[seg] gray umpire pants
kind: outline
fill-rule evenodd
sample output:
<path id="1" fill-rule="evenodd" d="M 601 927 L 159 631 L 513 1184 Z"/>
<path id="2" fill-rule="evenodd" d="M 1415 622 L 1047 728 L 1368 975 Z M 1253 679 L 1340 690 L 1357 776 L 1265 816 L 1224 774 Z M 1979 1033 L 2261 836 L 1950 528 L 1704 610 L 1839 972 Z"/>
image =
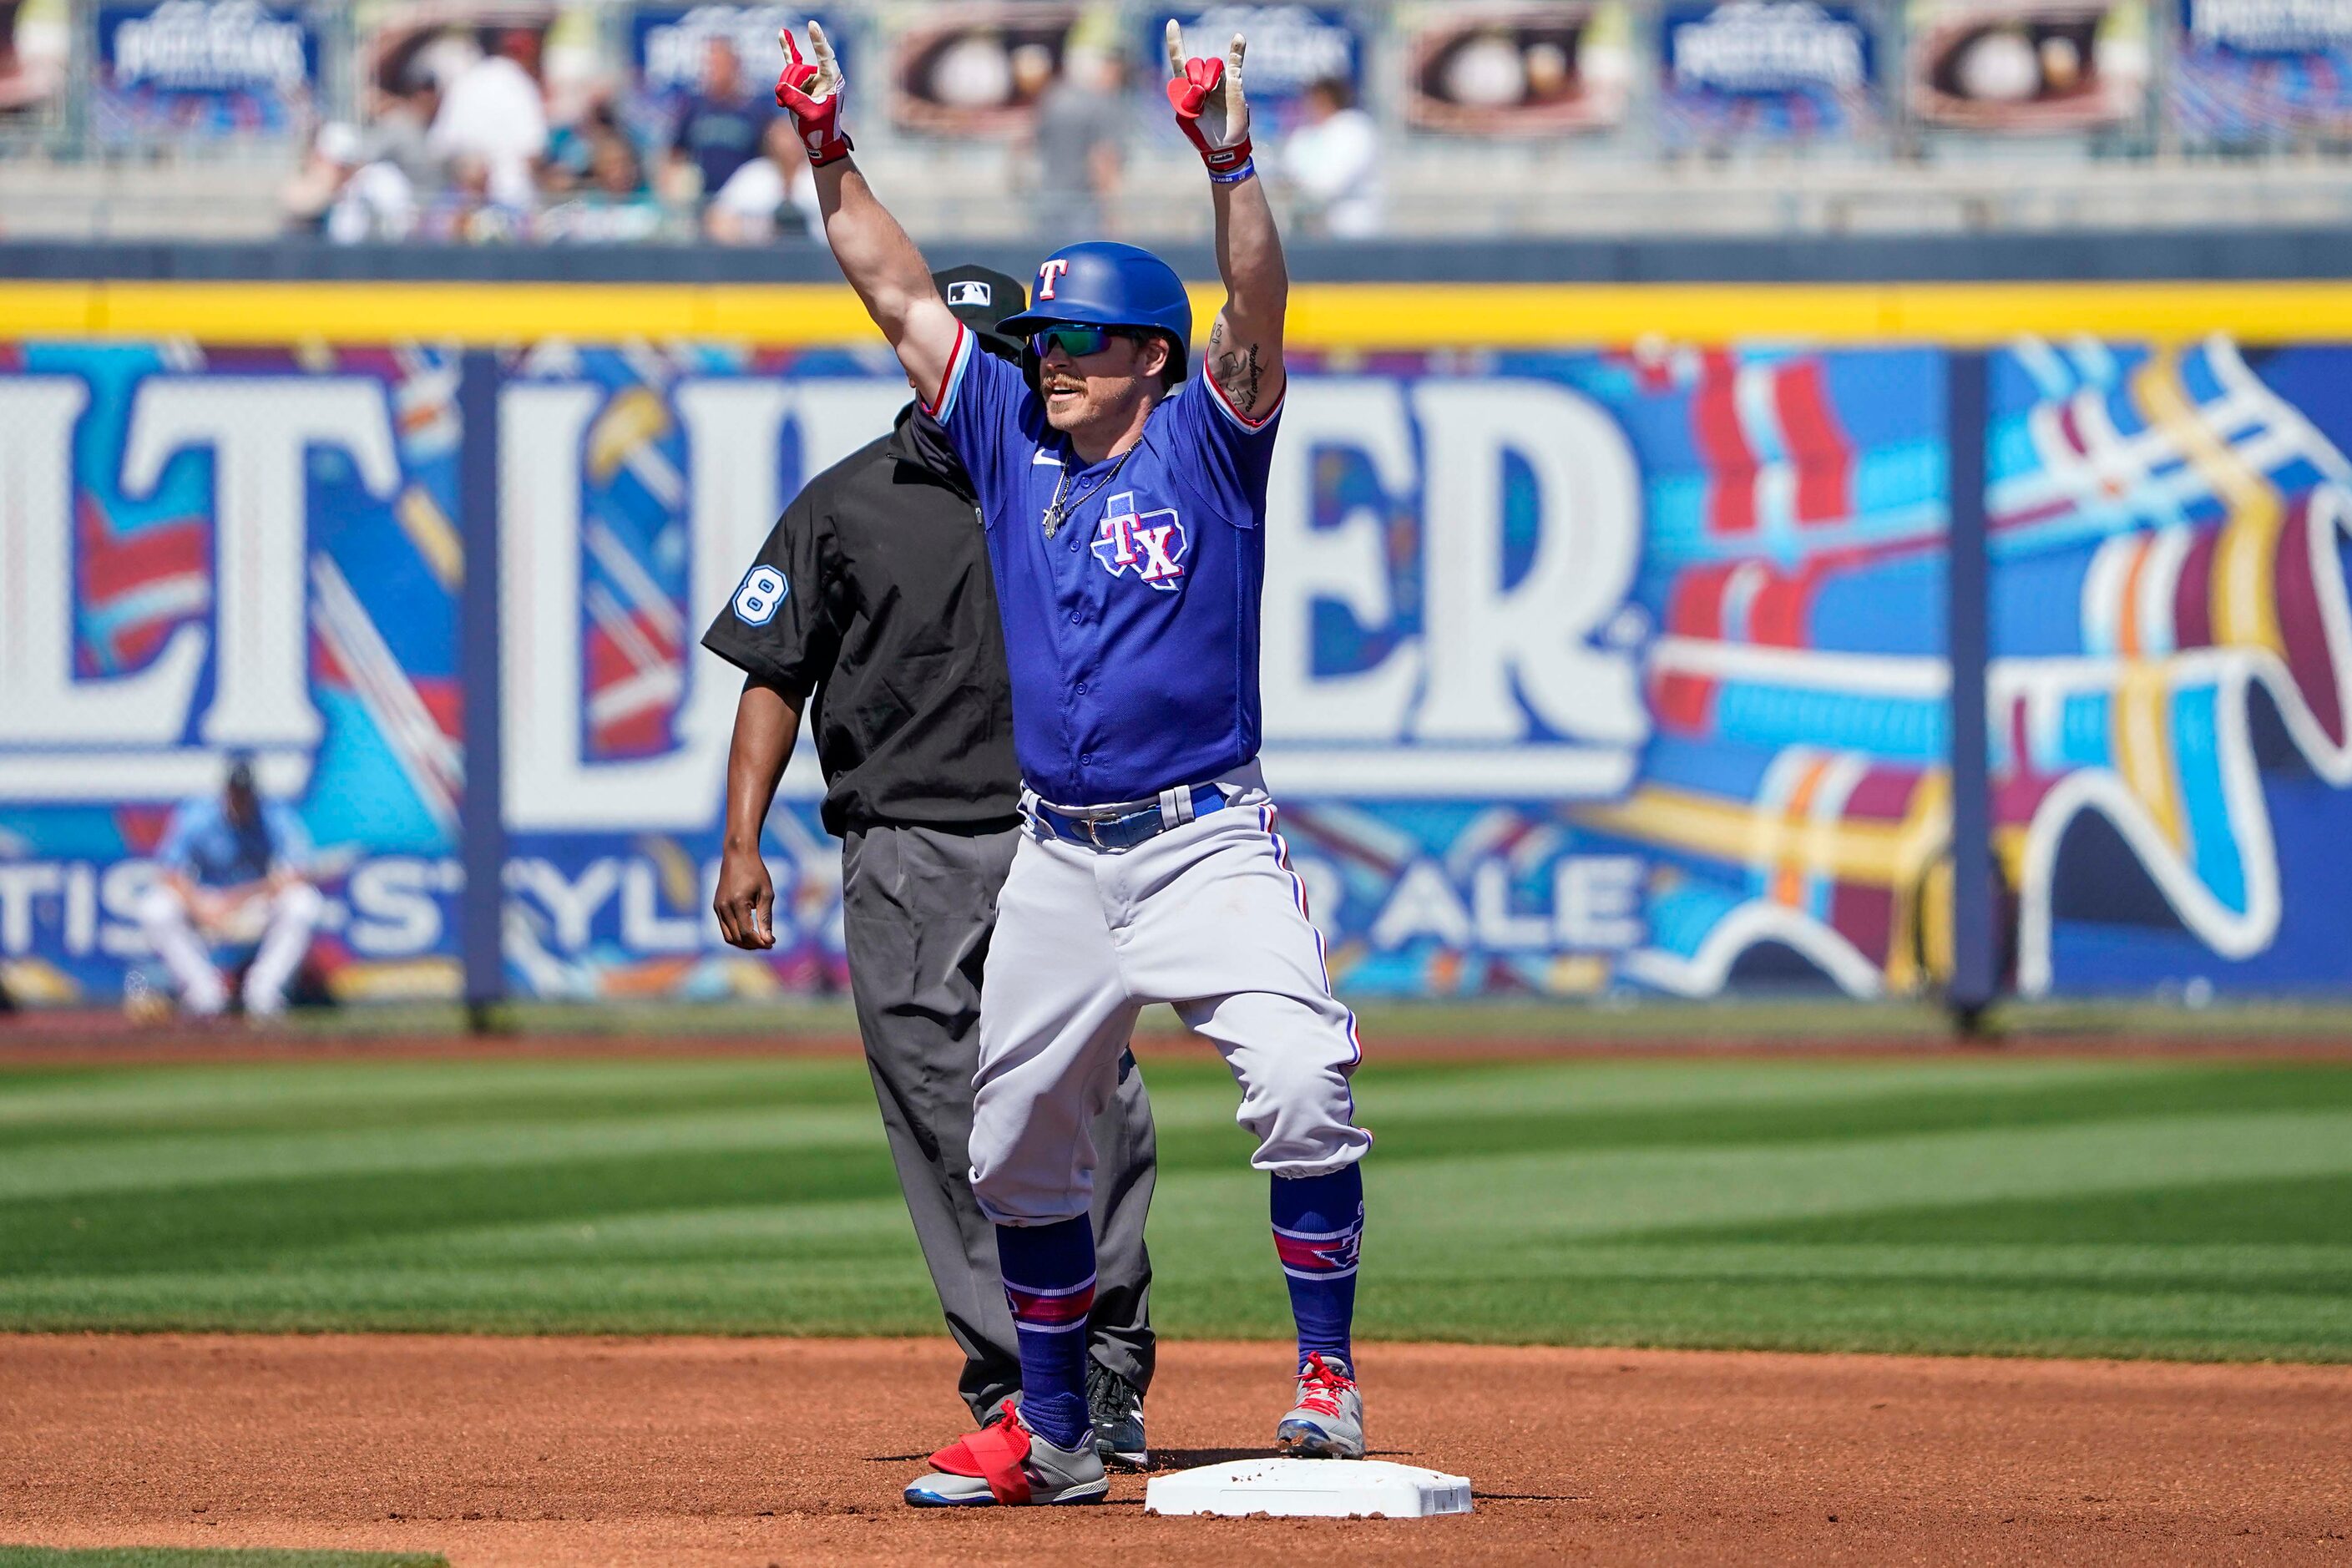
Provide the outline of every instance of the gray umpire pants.
<path id="1" fill-rule="evenodd" d="M 979 1420 L 1021 1385 L 1018 1344 L 1001 1280 L 993 1225 L 979 1210 L 970 1185 L 970 1152 L 982 980 L 1001 889 L 1020 832 L 963 835 L 915 826 L 877 826 L 850 831 L 845 841 L 843 897 L 846 953 L 858 1022 L 899 1183 L 950 1332 L 967 1358 L 959 1390 Z M 1118 1089 L 1092 1128 L 1097 1156 L 1093 1207 L 1098 1282 L 1088 1331 L 1092 1356 L 1141 1389 L 1149 1387 L 1156 1353 L 1147 1303 L 1151 1274 L 1143 1232 L 1156 1176 L 1155 1132 L 1142 1078 L 1129 1053 L 1120 1062 Z"/>

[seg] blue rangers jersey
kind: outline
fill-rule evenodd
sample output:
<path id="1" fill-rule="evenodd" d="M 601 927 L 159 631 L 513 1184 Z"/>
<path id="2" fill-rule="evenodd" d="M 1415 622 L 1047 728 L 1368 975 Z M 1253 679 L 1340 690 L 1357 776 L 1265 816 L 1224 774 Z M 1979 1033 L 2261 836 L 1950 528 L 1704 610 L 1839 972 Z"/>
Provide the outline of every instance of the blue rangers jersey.
<path id="1" fill-rule="evenodd" d="M 1048 802 L 1075 807 L 1142 799 L 1166 788 L 1207 781 L 1255 758 L 1260 747 L 1259 629 L 1268 472 L 1280 406 L 1255 424 L 1240 416 L 1203 369 L 1151 410 L 1141 440 L 1126 454 L 1087 465 L 1047 422 L 1044 405 L 1015 366 L 983 352 L 962 330 L 932 409 L 971 476 L 982 505 L 1012 676 L 1015 752 L 1027 784 Z M 1066 512 L 1051 538 L 1044 525 L 1059 485 Z"/>

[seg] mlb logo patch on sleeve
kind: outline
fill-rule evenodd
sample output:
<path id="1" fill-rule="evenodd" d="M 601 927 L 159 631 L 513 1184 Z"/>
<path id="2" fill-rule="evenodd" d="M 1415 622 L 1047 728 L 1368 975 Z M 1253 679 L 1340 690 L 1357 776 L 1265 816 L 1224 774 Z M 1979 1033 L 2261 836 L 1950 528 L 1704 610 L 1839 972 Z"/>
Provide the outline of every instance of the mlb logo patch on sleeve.
<path id="1" fill-rule="evenodd" d="M 740 621 L 751 626 L 764 626 L 771 620 L 789 592 L 787 581 L 780 572 L 765 564 L 754 566 L 748 572 L 732 600 L 732 610 Z"/>
<path id="2" fill-rule="evenodd" d="M 985 308 L 992 306 L 992 287 L 985 281 L 966 279 L 950 282 L 945 298 L 949 306 L 969 306 Z"/>

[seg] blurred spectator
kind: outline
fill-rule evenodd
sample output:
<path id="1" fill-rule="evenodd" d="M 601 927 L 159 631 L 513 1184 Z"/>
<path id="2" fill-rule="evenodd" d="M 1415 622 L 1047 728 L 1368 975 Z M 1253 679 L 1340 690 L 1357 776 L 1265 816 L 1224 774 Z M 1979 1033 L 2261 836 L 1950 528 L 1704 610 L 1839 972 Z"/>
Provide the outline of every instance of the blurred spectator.
<path id="1" fill-rule="evenodd" d="M 249 758 L 232 757 L 222 794 L 186 802 L 174 813 L 156 856 L 163 874 L 139 904 L 139 918 L 150 942 L 173 977 L 184 1008 L 198 1016 L 217 1016 L 228 1004 L 227 985 L 215 961 L 215 948 L 244 949 L 247 953 L 241 993 L 247 1015 L 267 1017 L 283 1011 L 289 984 L 308 952 L 323 900 L 305 877 L 311 848 L 306 829 L 289 805 L 258 796 Z"/>
<path id="2" fill-rule="evenodd" d="M 810 238 L 819 234 L 821 220 L 807 156 L 789 121 L 779 116 L 770 122 L 763 142 L 763 155 L 740 167 L 710 201 L 704 214 L 704 233 L 710 241 L 724 245 L 751 246 L 771 243 L 780 237 Z"/>
<path id="3" fill-rule="evenodd" d="M 345 122 L 331 122 L 320 128 L 303 167 L 280 194 L 289 230 L 320 235 L 338 245 L 406 238 L 415 226 L 417 213 L 414 188 L 405 174 L 392 161 L 364 159 L 361 132 Z"/>
<path id="4" fill-rule="evenodd" d="M 1343 79 L 1332 78 L 1313 83 L 1304 98 L 1304 122 L 1291 134 L 1282 151 L 1281 168 L 1296 193 L 1304 231 L 1349 238 L 1378 233 L 1382 221 L 1379 133 L 1371 116 L 1354 105 L 1351 86 Z"/>
<path id="5" fill-rule="evenodd" d="M 698 195 L 716 194 L 740 170 L 761 156 L 763 136 L 776 114 L 771 99 L 749 89 L 734 48 L 725 39 L 712 38 L 708 47 L 702 89 L 686 106 L 677 126 L 669 152 L 674 163 L 692 164 L 699 176 Z"/>
<path id="6" fill-rule="evenodd" d="M 593 243 L 636 242 L 656 237 L 663 225 L 666 213 L 645 182 L 643 163 L 635 146 L 625 134 L 614 132 L 596 135 L 592 147 L 588 184 L 579 195 L 543 214 L 536 229 L 541 238 Z"/>
<path id="7" fill-rule="evenodd" d="M 542 199 L 551 202 L 567 198 L 589 183 L 600 141 L 607 137 L 625 135 L 609 97 L 601 96 L 592 100 L 575 120 L 551 129 L 547 153 L 541 165 L 539 184 Z"/>
<path id="8" fill-rule="evenodd" d="M 421 237 L 436 241 L 463 243 L 505 243 L 525 237 L 528 226 L 528 208 L 500 201 L 492 195 L 489 167 L 486 160 L 467 154 L 450 162 L 448 184 L 424 208 L 417 232 Z"/>
<path id="9" fill-rule="evenodd" d="M 1108 213 L 1117 197 L 1123 167 L 1123 143 L 1128 117 L 1120 97 L 1124 73 L 1118 57 L 1108 50 L 1076 46 L 1066 53 L 1063 73 L 1045 85 L 1037 101 L 1033 134 L 1037 182 L 1033 209 L 1040 238 L 1056 246 L 1108 233 Z M 1024 75 L 1050 68 L 1050 57 L 1034 46 L 1013 52 L 1016 86 L 1026 96 Z"/>
<path id="10" fill-rule="evenodd" d="M 428 145 L 428 133 L 438 106 L 437 93 L 432 82 L 420 75 L 416 78 L 382 85 L 370 91 L 364 149 L 370 162 L 383 161 L 396 165 L 415 188 L 429 187 L 437 182 L 436 161 Z"/>
<path id="11" fill-rule="evenodd" d="M 527 28 L 508 28 L 499 33 L 499 52 L 484 58 L 467 39 L 449 40 L 455 47 L 436 46 L 435 55 L 441 88 L 440 105 L 428 134 L 428 147 L 436 157 L 453 163 L 463 157 L 478 160 L 487 172 L 488 194 L 497 204 L 512 208 L 527 208 L 533 196 L 533 163 L 547 149 L 549 132 L 540 86 L 522 61 L 536 56 L 536 40 Z"/>

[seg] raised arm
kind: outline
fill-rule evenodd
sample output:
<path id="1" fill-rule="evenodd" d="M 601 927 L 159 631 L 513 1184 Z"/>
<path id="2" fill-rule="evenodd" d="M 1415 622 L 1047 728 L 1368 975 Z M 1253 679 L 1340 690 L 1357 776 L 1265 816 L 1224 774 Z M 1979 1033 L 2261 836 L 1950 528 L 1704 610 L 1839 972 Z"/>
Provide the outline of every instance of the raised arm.
<path id="1" fill-rule="evenodd" d="M 919 395 L 929 405 L 939 397 L 957 341 L 960 326 L 938 293 L 924 258 L 898 223 L 879 202 L 851 158 L 852 143 L 838 124 L 845 86 L 833 48 L 818 23 L 809 23 L 811 59 L 803 60 L 789 29 L 779 33 L 786 61 L 776 89 L 777 104 L 793 115 L 803 146 L 809 153 L 824 233 L 838 265 L 899 359 Z"/>
<path id="2" fill-rule="evenodd" d="M 1168 92 L 1181 127 L 1201 152 L 1212 180 L 1218 264 L 1228 296 L 1208 340 L 1207 369 L 1236 410 L 1250 420 L 1264 419 L 1278 405 L 1286 384 L 1283 344 L 1288 279 L 1279 236 L 1265 191 L 1255 172 L 1242 71 L 1246 39 L 1236 33 L 1223 59 L 1184 58 L 1179 24 L 1171 18 L 1165 33 L 1171 76 Z"/>

